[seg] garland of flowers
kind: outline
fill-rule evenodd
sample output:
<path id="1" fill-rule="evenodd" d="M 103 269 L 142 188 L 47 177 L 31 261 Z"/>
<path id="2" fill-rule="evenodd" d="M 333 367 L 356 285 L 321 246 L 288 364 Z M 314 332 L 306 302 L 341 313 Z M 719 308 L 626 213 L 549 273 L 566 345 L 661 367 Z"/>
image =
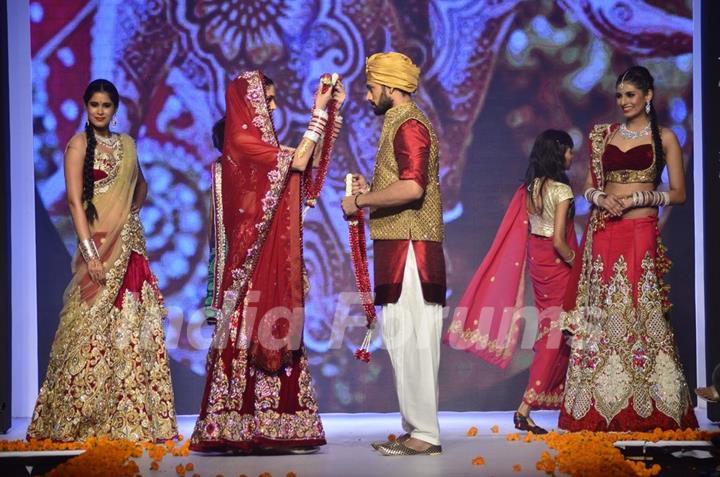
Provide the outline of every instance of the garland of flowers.
<path id="1" fill-rule="evenodd" d="M 332 98 L 328 103 L 327 109 L 328 119 L 322 139 L 322 146 L 320 160 L 318 169 L 315 173 L 313 179 L 312 167 L 308 167 L 305 172 L 304 177 L 306 196 L 305 203 L 307 207 L 313 208 L 316 204 L 326 178 L 329 168 L 329 160 L 331 151 L 334 143 L 333 134 L 333 130 L 337 113 L 337 102 Z M 325 73 L 321 76 L 322 88 L 323 94 L 329 88 L 333 87 L 332 78 L 330 74 Z M 312 111 L 316 108 L 314 100 Z"/>
<path id="2" fill-rule="evenodd" d="M 353 219 L 349 223 L 349 239 L 353 266 L 355 273 L 355 279 L 367 320 L 367 330 L 363 341 L 359 349 L 354 353 L 355 358 L 361 361 L 370 362 L 370 353 L 369 348 L 376 319 L 376 312 L 371 290 L 368 265 L 365 230 L 364 209 L 359 209 Z"/>

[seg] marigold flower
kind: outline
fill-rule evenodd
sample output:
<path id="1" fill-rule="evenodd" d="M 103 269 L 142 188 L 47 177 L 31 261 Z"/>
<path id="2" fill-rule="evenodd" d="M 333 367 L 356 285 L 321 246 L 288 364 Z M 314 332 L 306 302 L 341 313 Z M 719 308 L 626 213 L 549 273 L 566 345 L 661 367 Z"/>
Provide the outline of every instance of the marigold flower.
<path id="1" fill-rule="evenodd" d="M 175 469 L 177 474 L 183 476 L 181 475 L 185 475 L 186 471 L 183 465 L 182 464 L 178 464 Z"/>
<path id="2" fill-rule="evenodd" d="M 471 437 L 475 437 L 476 436 L 478 432 L 478 428 L 474 426 L 473 426 L 469 428 L 467 432 L 467 436 Z"/>
<path id="3" fill-rule="evenodd" d="M 499 426 L 496 424 L 491 427 L 492 434 L 493 433 L 498 433 L 499 431 Z"/>
<path id="4" fill-rule="evenodd" d="M 521 472 L 522 470 L 522 466 L 519 464 L 514 464 L 513 467 L 513 471 L 516 472 Z"/>
<path id="5" fill-rule="evenodd" d="M 158 462 L 157 461 L 153 461 L 150 466 L 150 470 L 157 471 L 159 468 Z"/>
<path id="6" fill-rule="evenodd" d="M 472 464 L 475 465 L 484 465 L 485 463 L 485 461 L 483 457 L 481 456 L 477 456 L 472 460 Z"/>
<path id="7" fill-rule="evenodd" d="M 395 434 L 392 433 L 388 435 L 387 438 L 388 441 L 392 442 L 396 441 L 397 437 Z"/>
<path id="8" fill-rule="evenodd" d="M 188 462 L 185 466 L 185 468 L 187 471 L 191 471 L 194 470 L 194 464 L 192 462 Z"/>
<path id="9" fill-rule="evenodd" d="M 297 477 L 297 475 L 293 472 L 291 471 L 286 474 L 286 477 Z"/>

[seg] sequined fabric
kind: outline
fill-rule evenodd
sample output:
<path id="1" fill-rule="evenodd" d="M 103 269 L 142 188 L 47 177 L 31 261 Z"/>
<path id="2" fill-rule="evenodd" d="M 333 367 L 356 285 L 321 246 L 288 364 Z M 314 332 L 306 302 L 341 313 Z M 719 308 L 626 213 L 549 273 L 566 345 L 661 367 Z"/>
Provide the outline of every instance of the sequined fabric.
<path id="1" fill-rule="evenodd" d="M 105 144 L 98 144 L 95 156 L 112 152 L 112 159 L 97 161 L 98 166 L 108 173 L 107 181 L 94 199 L 99 217 L 91 226 L 91 232 L 107 271 L 105 286 L 99 287 L 90 282 L 83 259 L 76 254 L 73 267 L 73 278 L 66 291 L 58 329 L 52 347 L 46 377 L 41 387 L 31 422 L 27 432 L 29 438 L 76 441 L 94 436 L 145 441 L 167 440 L 177 436 L 175 412 L 168 357 L 165 347 L 162 320 L 166 313 L 156 281 L 148 265 L 142 225 L 137 214 L 129 211 L 138 175 L 138 169 L 134 143 L 128 135 L 117 136 L 108 150 Z"/>
<path id="2" fill-rule="evenodd" d="M 542 204 L 542 209 L 539 214 L 528 214 L 531 234 L 547 237 L 553 237 L 554 227 L 555 211 L 558 204 L 565 200 L 572 200 L 574 196 L 569 185 L 549 179 L 546 180 L 544 185 L 541 186 L 541 190 L 535 190 L 540 184 L 540 179 L 536 179 L 535 183 L 534 194 L 541 194 L 542 198 L 540 203 L 537 197 L 534 197 L 534 202 Z"/>
<path id="3" fill-rule="evenodd" d="M 191 449 L 197 451 L 215 451 L 233 449 L 249 452 L 259 445 L 278 447 L 313 446 L 326 444 L 325 437 L 307 361 L 303 349 L 294 353 L 292 363 L 277 373 L 268 373 L 247 362 L 247 352 L 240 350 L 233 362 L 230 376 L 218 368 L 214 369 L 207 410 L 196 423 L 192 438 Z"/>
<path id="4" fill-rule="evenodd" d="M 565 400 L 561 409 L 560 427 L 571 430 L 650 430 L 656 427 L 667 428 L 697 427 L 683 370 L 679 362 L 672 329 L 665 316 L 668 306 L 665 287 L 662 276 L 669 266 L 659 239 L 656 216 L 647 218 L 608 220 L 603 228 L 594 232 L 591 264 L 581 277 L 577 300 L 587 306 L 574 309 L 564 318 L 574 321 L 574 333 L 565 389 Z"/>
<path id="5" fill-rule="evenodd" d="M 370 226 L 372 240 L 416 240 L 442 242 L 444 234 L 442 215 L 442 204 L 439 187 L 439 168 L 438 139 L 430 122 L 413 102 L 392 108 L 386 113 L 376 158 L 372 187 L 373 191 L 381 190 L 399 180 L 399 171 L 395 156 L 393 143 L 397 130 L 407 121 L 413 119 L 423 124 L 430 133 L 431 143 L 427 179 L 424 196 L 418 201 L 402 207 L 377 209 L 371 213 Z"/>

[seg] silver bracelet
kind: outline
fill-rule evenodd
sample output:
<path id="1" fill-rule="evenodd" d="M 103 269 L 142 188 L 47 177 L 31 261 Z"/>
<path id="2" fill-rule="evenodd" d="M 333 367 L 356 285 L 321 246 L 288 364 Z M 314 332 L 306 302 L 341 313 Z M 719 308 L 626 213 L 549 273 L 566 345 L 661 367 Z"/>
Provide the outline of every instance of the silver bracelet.
<path id="1" fill-rule="evenodd" d="M 304 138 L 306 138 L 316 144 L 317 144 L 320 138 L 319 134 L 313 131 L 309 130 L 307 130 L 303 135 Z"/>
<path id="2" fill-rule="evenodd" d="M 326 122 L 329 117 L 329 114 L 324 110 L 319 108 L 315 108 L 312 114 L 314 117 L 318 117 L 324 119 Z"/>
<path id="3" fill-rule="evenodd" d="M 79 242 L 79 249 L 86 263 L 89 263 L 91 260 L 99 258 L 99 254 L 95 243 L 92 238 L 88 238 Z"/>

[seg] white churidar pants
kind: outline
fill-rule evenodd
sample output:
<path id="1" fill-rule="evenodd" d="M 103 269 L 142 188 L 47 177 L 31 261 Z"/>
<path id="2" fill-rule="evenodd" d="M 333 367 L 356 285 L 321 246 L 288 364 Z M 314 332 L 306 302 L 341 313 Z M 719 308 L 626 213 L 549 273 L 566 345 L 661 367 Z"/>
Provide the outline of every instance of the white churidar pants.
<path id="1" fill-rule="evenodd" d="M 424 302 L 417 264 L 412 243 L 410 243 L 405 264 L 401 295 L 397 303 L 384 305 L 382 309 L 383 327 L 383 338 L 389 354 L 394 371 L 396 388 L 402 420 L 403 429 L 413 437 L 435 445 L 440 445 L 437 411 L 438 407 L 438 376 L 443 309 L 441 305 Z"/>

